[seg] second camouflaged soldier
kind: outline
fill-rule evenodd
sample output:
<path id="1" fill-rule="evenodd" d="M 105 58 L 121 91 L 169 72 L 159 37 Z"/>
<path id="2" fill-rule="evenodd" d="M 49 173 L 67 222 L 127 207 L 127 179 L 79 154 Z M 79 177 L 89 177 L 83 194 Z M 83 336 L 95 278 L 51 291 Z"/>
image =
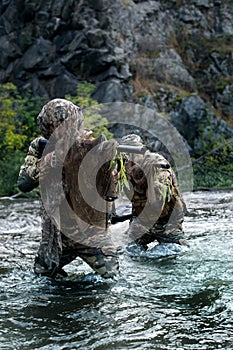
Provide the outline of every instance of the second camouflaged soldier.
<path id="1" fill-rule="evenodd" d="M 132 204 L 132 214 L 133 218 L 128 231 L 130 243 L 126 249 L 135 249 L 135 245 L 141 249 L 146 250 L 149 243 L 156 241 L 160 243 L 170 243 L 187 244 L 182 227 L 185 207 L 179 191 L 176 176 L 169 163 L 161 154 L 152 152 L 148 150 L 143 154 L 127 154 L 127 159 L 125 163 L 126 176 L 130 184 L 130 190 L 125 189 L 127 195 L 130 199 Z M 131 134 L 121 138 L 120 145 L 139 146 L 144 146 L 139 135 Z"/>

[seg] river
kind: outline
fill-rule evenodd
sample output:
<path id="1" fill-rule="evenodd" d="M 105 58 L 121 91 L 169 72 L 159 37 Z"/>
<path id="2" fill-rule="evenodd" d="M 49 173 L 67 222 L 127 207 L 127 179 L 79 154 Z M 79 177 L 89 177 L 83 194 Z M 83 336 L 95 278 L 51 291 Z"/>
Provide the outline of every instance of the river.
<path id="1" fill-rule="evenodd" d="M 233 237 L 232 213 L 233 205 L 233 193 L 225 191 L 207 192 L 201 191 L 190 194 L 188 203 L 189 215 L 185 217 L 184 229 L 190 242 L 190 251 L 174 257 L 160 259 L 131 259 L 122 249 L 120 255 L 121 278 L 116 282 L 109 282 L 93 276 L 89 267 L 79 259 L 65 268 L 68 273 L 77 277 L 64 281 L 54 281 L 34 276 L 32 268 L 34 258 L 40 239 L 40 227 L 39 204 L 37 200 L 14 199 L 0 199 L 0 228 L 1 232 L 0 253 L 0 350 L 66 350 L 70 349 L 93 350 L 124 350 L 128 349 L 149 350 L 215 350 L 220 349 L 233 350 Z M 116 244 L 124 246 L 124 232 L 128 223 L 120 223 L 111 228 Z"/>

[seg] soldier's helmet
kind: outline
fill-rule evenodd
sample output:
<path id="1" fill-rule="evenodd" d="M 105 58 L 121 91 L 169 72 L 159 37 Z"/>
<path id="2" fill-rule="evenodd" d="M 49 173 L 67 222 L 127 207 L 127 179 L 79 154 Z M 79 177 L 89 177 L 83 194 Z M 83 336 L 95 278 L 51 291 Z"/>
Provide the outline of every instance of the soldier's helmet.
<path id="1" fill-rule="evenodd" d="M 43 137 L 47 139 L 51 136 L 55 129 L 65 120 L 71 118 L 74 122 L 74 127 L 78 128 L 79 130 L 83 128 L 83 122 L 84 118 L 80 108 L 71 102 L 64 99 L 57 98 L 50 101 L 44 105 L 41 111 L 37 117 L 37 123 Z"/>

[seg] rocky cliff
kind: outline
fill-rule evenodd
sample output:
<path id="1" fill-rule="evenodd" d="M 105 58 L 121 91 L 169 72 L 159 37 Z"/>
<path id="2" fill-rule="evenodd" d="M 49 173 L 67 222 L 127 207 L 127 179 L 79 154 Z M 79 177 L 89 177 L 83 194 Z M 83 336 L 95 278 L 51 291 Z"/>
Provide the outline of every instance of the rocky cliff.
<path id="1" fill-rule="evenodd" d="M 217 128 L 225 138 L 232 137 L 232 132 L 233 100 L 233 11 L 232 0 L 171 0 L 164 1 L 116 0 L 2 0 L 0 4 L 0 83 L 14 82 L 22 93 L 29 89 L 36 95 L 49 97 L 64 97 L 66 93 L 75 94 L 77 85 L 84 80 L 94 83 L 96 87 L 93 96 L 100 102 L 126 101 L 139 103 L 169 116 L 173 123 L 188 141 L 191 149 L 197 152 L 202 148 L 201 132 L 208 127 L 212 134 Z M 221 121 L 214 117 L 221 117 Z"/>

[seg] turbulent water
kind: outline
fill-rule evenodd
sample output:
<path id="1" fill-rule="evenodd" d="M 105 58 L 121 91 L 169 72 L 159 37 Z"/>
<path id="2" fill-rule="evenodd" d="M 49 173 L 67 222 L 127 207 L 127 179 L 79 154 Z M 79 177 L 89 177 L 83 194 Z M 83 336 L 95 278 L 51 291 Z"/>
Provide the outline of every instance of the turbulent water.
<path id="1" fill-rule="evenodd" d="M 39 202 L 26 200 L 0 200 L 0 228 L 1 232 L 0 253 L 0 350 L 41 350 L 73 349 L 94 350 L 138 349 L 201 350 L 233 349 L 233 262 L 232 253 L 233 249 L 232 226 L 233 192 L 195 192 L 190 195 L 188 203 L 189 214 L 185 219 L 185 232 L 190 241 L 190 251 L 173 257 L 160 259 L 132 258 L 124 253 L 125 236 L 124 231 L 127 227 L 127 223 L 115 225 L 112 230 L 114 242 L 122 247 L 120 255 L 121 278 L 116 282 L 109 282 L 93 276 L 89 267 L 78 259 L 65 269 L 71 276 L 69 281 L 53 281 L 35 277 L 32 269 L 34 257 L 38 247 L 40 236 Z"/>

